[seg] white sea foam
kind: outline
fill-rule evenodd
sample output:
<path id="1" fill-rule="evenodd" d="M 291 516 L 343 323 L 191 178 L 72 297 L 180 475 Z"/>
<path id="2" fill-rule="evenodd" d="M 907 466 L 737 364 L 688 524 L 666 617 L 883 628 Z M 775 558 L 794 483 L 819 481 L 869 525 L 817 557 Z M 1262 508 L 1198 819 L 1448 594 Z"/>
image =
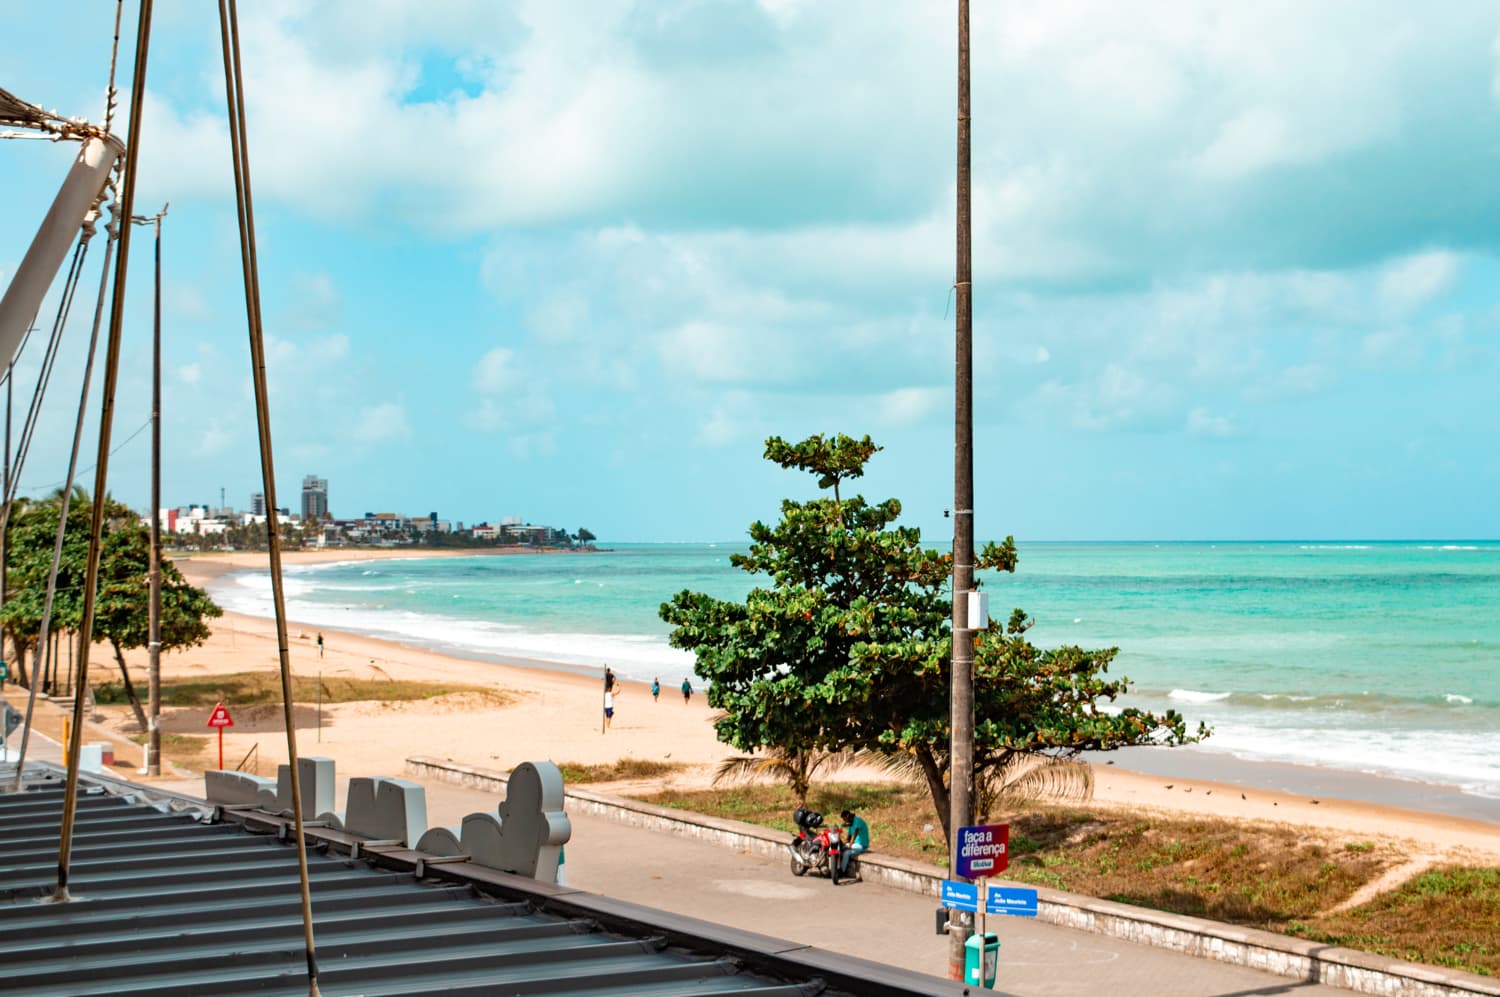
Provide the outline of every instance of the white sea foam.
<path id="1" fill-rule="evenodd" d="M 1371 545 L 1349 544 L 1304 544 L 1299 546 L 1300 550 L 1367 550 L 1371 549 Z"/>
<path id="2" fill-rule="evenodd" d="M 1448 693 L 1444 695 L 1445 701 L 1451 704 L 1472 704 L 1474 700 L 1470 697 L 1453 693 Z"/>
<path id="3" fill-rule="evenodd" d="M 692 654 L 673 648 L 660 636 L 533 631 L 498 622 L 337 603 L 308 601 L 304 598 L 314 587 L 311 583 L 284 576 L 288 616 L 307 625 L 345 630 L 446 652 L 491 659 L 526 659 L 558 664 L 598 667 L 608 663 L 624 678 L 646 681 L 663 674 L 691 674 L 694 661 Z M 274 615 L 267 575 L 237 575 L 227 578 L 234 585 L 217 584 L 213 595 L 227 610 L 267 618 Z M 338 591 L 318 584 L 319 593 Z"/>
<path id="4" fill-rule="evenodd" d="M 1202 743 L 1201 750 L 1225 753 L 1252 760 L 1311 764 L 1337 769 L 1398 777 L 1457 787 L 1473 795 L 1500 798 L 1500 766 L 1485 735 L 1416 729 L 1379 731 L 1322 727 L 1263 727 L 1255 725 L 1218 723 L 1212 736 Z"/>
<path id="5" fill-rule="evenodd" d="M 1197 703 L 1203 703 L 1220 701 L 1228 699 L 1232 694 L 1228 692 L 1219 693 L 1179 689 L 1173 689 L 1168 694 L 1168 698 L 1181 701 Z"/>

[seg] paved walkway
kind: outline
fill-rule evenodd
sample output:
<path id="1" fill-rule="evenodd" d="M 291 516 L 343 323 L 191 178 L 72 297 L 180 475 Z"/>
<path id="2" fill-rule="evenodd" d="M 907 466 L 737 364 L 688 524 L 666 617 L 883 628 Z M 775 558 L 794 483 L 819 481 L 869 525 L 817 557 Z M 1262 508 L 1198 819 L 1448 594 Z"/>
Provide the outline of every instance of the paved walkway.
<path id="1" fill-rule="evenodd" d="M 566 877 L 568 885 L 604 895 L 938 976 L 947 973 L 947 939 L 933 933 L 936 900 L 863 882 L 833 887 L 826 879 L 793 877 L 787 864 L 668 834 L 637 829 L 602 818 L 570 814 L 574 834 L 567 848 Z M 1022 995 L 1067 995 L 1107 993 L 1114 997 L 1248 997 L 1252 995 L 1347 995 L 1349 991 L 1226 965 L 1088 933 L 1014 917 L 990 919 L 990 926 L 1001 938 L 999 990 Z M 497 808 L 498 794 L 427 782 L 429 824 L 456 826 L 466 813 Z"/>
<path id="2" fill-rule="evenodd" d="M 573 835 L 566 852 L 566 883 L 591 892 L 940 977 L 947 972 L 947 938 L 934 934 L 935 899 L 862 882 L 833 887 L 825 878 L 793 878 L 786 861 L 768 859 L 666 833 L 638 829 L 599 817 L 570 813 Z M 1307 981 L 1299 981 L 1022 918 L 991 917 L 988 925 L 1002 940 L 998 991 L 1029 997 L 1108 993 L 1111 997 L 1243 997 L 1284 994 L 1306 997 L 1346 995 L 1350 992 Z M 500 794 L 426 781 L 429 825 L 457 827 L 467 813 L 497 810 Z M 56 744 L 45 737 L 33 739 L 33 758 L 56 759 Z M 158 784 L 201 798 L 202 780 Z"/>

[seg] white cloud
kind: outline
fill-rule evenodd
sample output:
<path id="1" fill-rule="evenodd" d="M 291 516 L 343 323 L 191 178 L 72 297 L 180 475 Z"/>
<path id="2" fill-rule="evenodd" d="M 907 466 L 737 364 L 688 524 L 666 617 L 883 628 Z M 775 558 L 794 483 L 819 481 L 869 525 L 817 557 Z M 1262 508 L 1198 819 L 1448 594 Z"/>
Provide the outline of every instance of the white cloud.
<path id="1" fill-rule="evenodd" d="M 1408 256 L 1387 266 L 1379 278 L 1378 293 L 1383 302 L 1400 312 L 1408 312 L 1418 308 L 1451 289 L 1459 276 L 1462 261 L 1456 253 L 1445 250 L 1434 250 Z"/>
<path id="2" fill-rule="evenodd" d="M 898 389 L 879 396 L 876 400 L 878 419 L 887 425 L 904 426 L 920 423 L 937 411 L 951 396 L 951 390 L 944 388 L 923 388 L 912 387 Z"/>
<path id="3" fill-rule="evenodd" d="M 1191 160 L 1193 167 L 1213 179 L 1235 180 L 1273 166 L 1301 161 L 1309 153 L 1290 133 L 1286 121 L 1275 111 L 1264 108 L 1249 108 L 1221 125 L 1209 145 Z"/>
<path id="4" fill-rule="evenodd" d="M 232 439 L 231 434 L 222 427 L 218 420 L 212 420 L 199 434 L 194 451 L 195 455 L 202 457 L 213 456 L 224 452 L 228 447 Z"/>
<path id="5" fill-rule="evenodd" d="M 190 363 L 178 367 L 178 374 L 179 380 L 186 384 L 196 384 L 200 381 L 202 374 L 201 364 L 196 363 Z"/>
<path id="6" fill-rule="evenodd" d="M 1405 328 L 1379 330 L 1365 335 L 1360 342 L 1361 357 L 1368 363 L 1404 368 L 1414 367 L 1420 364 L 1423 355 L 1421 342 Z"/>
<path id="7" fill-rule="evenodd" d="M 520 376 L 514 368 L 515 362 L 515 353 L 507 348 L 497 347 L 484 354 L 475 368 L 473 378 L 475 388 L 481 392 L 491 394 L 504 391 L 518 383 Z"/>
<path id="8" fill-rule="evenodd" d="M 299 272 L 292 275 L 287 295 L 287 310 L 292 321 L 299 325 L 315 328 L 335 325 L 342 319 L 342 298 L 331 277 L 325 273 L 309 273 Z"/>
<path id="9" fill-rule="evenodd" d="M 403 404 L 395 402 L 387 402 L 373 406 L 364 408 L 359 414 L 355 430 L 355 438 L 364 443 L 377 443 L 410 438 L 412 434 Z"/>
<path id="10" fill-rule="evenodd" d="M 1497 34 L 1491 45 L 1495 65 L 1491 83 L 1491 93 L 1496 101 L 1500 103 L 1500 33 Z"/>
<path id="11" fill-rule="evenodd" d="M 475 366 L 472 384 L 480 397 L 464 417 L 465 424 L 482 432 L 505 432 L 512 438 L 512 446 L 522 445 L 525 457 L 547 452 L 555 444 L 534 432 L 524 445 L 514 442 L 535 427 L 554 422 L 556 409 L 545 380 L 530 373 L 522 365 L 515 350 L 504 347 L 495 347 L 486 352 Z"/>
<path id="12" fill-rule="evenodd" d="M 1222 438 L 1234 435 L 1235 431 L 1232 420 L 1224 416 L 1214 414 L 1202 407 L 1196 407 L 1189 412 L 1187 423 L 1188 435 Z"/>

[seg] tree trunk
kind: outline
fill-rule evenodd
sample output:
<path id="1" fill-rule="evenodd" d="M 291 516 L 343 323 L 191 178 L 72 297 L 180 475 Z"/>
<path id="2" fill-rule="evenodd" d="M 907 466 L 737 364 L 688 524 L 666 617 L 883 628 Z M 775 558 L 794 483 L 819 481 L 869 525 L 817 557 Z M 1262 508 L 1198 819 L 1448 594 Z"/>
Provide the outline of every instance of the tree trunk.
<path id="1" fill-rule="evenodd" d="M 12 646 L 14 653 L 16 669 L 14 681 L 30 689 L 26 666 L 26 647 L 12 637 Z"/>
<path id="2" fill-rule="evenodd" d="M 943 773 L 931 751 L 925 747 L 918 747 L 914 753 L 926 780 L 930 795 L 944 832 L 944 841 L 951 843 L 953 830 L 950 824 L 950 798 L 948 788 L 943 778 Z"/>
<path id="3" fill-rule="evenodd" d="M 123 656 L 121 646 L 115 639 L 111 638 L 110 640 L 122 678 L 124 691 L 131 706 L 141 730 L 146 731 L 148 726 L 145 712 L 134 690 Z"/>

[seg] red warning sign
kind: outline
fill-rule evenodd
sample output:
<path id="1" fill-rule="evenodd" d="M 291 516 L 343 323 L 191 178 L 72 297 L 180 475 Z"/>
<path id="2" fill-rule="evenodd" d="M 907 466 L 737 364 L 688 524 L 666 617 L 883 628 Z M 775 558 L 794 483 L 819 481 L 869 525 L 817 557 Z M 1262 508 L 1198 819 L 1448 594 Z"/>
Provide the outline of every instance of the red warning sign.
<path id="1" fill-rule="evenodd" d="M 222 703 L 218 703 L 213 709 L 211 715 L 206 724 L 207 727 L 216 728 L 233 727 L 234 723 L 226 707 Z"/>

